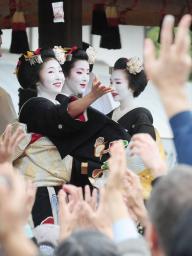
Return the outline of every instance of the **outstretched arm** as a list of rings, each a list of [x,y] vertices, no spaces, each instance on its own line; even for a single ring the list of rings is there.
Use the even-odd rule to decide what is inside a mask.
[[[103,85],[101,85],[101,83],[97,81],[96,80],[91,91],[91,92],[82,98],[72,102],[68,105],[68,112],[70,115],[70,116],[74,118],[78,116],[84,112],[92,103],[105,94],[110,92],[113,90],[109,87],[107,87]]]

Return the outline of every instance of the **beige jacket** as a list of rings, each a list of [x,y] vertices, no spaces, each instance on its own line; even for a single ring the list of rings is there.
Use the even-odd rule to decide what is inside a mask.
[[[6,127],[9,123],[12,123],[16,121],[17,117],[17,115],[14,108],[11,97],[10,96],[1,86],[0,88],[0,133],[1,135],[4,131]]]

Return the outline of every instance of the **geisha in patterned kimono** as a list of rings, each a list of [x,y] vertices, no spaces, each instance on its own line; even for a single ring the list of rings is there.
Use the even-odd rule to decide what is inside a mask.
[[[38,186],[36,199],[32,213],[33,221],[35,226],[47,222],[52,222],[53,216],[57,205],[56,195],[62,184],[70,181],[74,183],[82,186],[90,183],[88,178],[97,175],[97,170],[100,170],[103,164],[109,157],[110,142],[121,139],[125,141],[130,141],[130,136],[118,124],[96,110],[88,106],[102,95],[111,91],[111,89],[99,84],[95,85],[89,94],[81,98],[77,97],[86,86],[89,80],[89,69],[88,56],[85,52],[80,50],[70,51],[67,55],[63,54],[63,58],[56,58],[57,54],[51,49],[42,49],[34,52],[27,52],[20,57],[17,67],[17,74],[18,80],[22,88],[19,89],[20,108],[19,121],[26,125],[27,134],[30,134],[29,141],[23,147],[24,154],[18,154],[14,163],[17,168],[21,170],[26,177],[31,177]],[[66,83],[71,86],[72,94],[65,90]],[[63,64],[64,76],[61,65]],[[22,144],[20,147],[22,152]]]

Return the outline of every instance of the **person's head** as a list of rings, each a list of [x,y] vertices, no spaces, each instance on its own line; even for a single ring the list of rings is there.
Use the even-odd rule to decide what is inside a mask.
[[[167,176],[161,178],[158,182],[154,187],[152,191],[151,196],[148,203],[148,210],[151,223],[148,225],[146,234],[150,244],[153,255],[170,255],[171,248],[174,246],[174,230],[175,226],[180,222],[180,217],[186,209],[192,207],[192,198],[191,194],[192,188],[192,168],[183,165],[175,167]]]
[[[70,93],[76,95],[83,94],[88,84],[89,80],[90,67],[89,66],[89,58],[87,54],[84,50],[79,49],[75,49],[71,54],[71,60],[66,60],[66,61],[63,66],[64,76],[65,74],[66,81],[65,85]],[[64,89],[65,91],[65,86]]]
[[[184,210],[184,213],[181,215],[179,220],[178,223],[176,223],[174,230],[172,248],[170,249],[170,253],[169,256],[191,256],[192,254],[192,243],[191,245],[192,237],[192,227],[191,229],[192,221],[192,208]]]
[[[131,59],[124,58],[120,58],[115,62],[111,77],[111,83],[118,95],[116,95],[115,100],[120,100],[124,99],[130,95],[131,96],[136,97],[140,95],[140,94],[145,88],[148,82],[143,68],[143,63],[138,59],[140,58],[129,58]]]
[[[2,39],[2,30],[0,28],[0,58],[2,55],[1,51]]]
[[[117,248],[113,241],[103,234],[101,232],[93,230],[81,230],[76,232],[75,232],[69,237],[61,243],[59,247],[56,250],[55,255],[58,256],[65,256],[63,255],[70,256],[117,256],[119,255],[117,249]]]
[[[43,87],[47,91],[51,93],[57,94],[61,92],[65,80],[62,68],[55,56],[54,50],[50,49],[41,49],[34,52],[27,52],[22,55],[19,60],[17,67],[17,72],[16,70],[18,80],[20,84],[23,89],[20,89],[20,107],[29,98],[33,96],[37,96],[37,92],[38,86]]]

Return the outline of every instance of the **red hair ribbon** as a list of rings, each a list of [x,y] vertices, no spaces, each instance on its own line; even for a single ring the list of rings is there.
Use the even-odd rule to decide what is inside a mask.
[[[35,50],[34,53],[36,55],[40,55],[41,51],[42,48],[39,48]]]
[[[71,54],[79,48],[77,46],[73,46],[69,51],[67,54]]]

